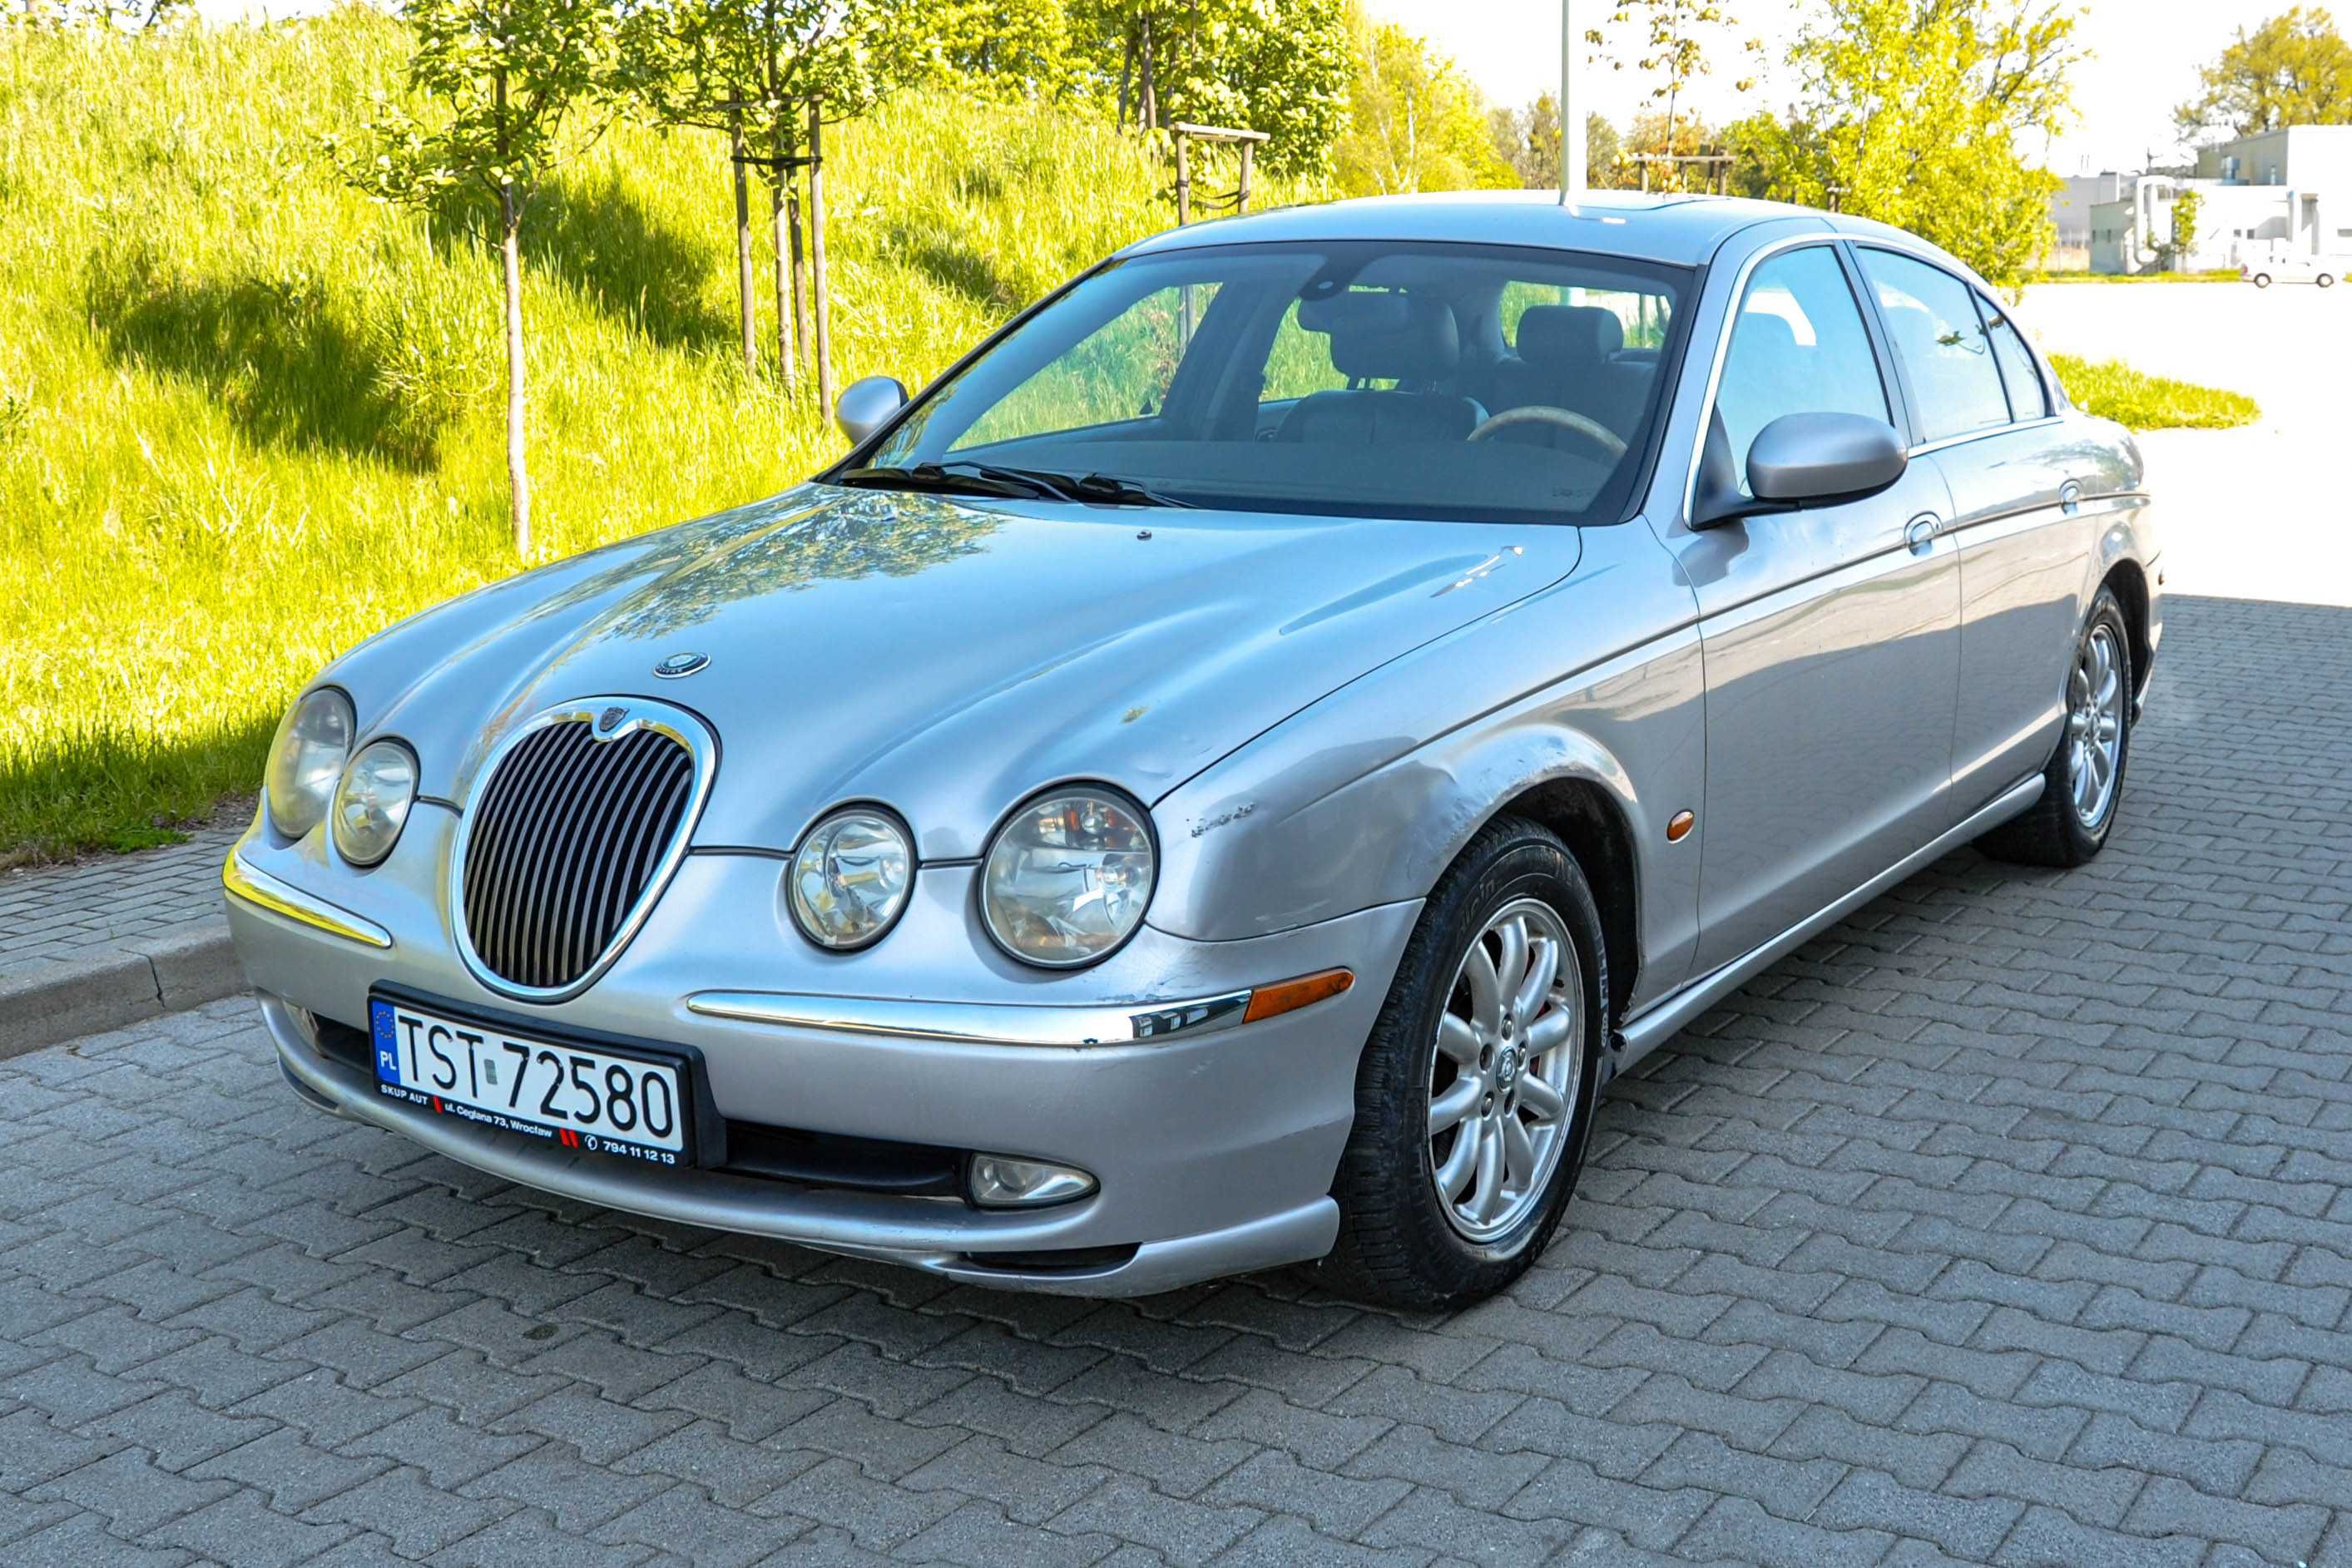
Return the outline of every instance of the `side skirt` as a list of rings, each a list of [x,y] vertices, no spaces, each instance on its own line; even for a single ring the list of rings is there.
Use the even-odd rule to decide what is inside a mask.
[[[1943,834],[1847,894],[1741,956],[1691,982],[1624,1024],[1615,1071],[1622,1072],[1738,987],[1822,931],[1955,849],[2030,809],[2043,792],[2045,779],[2039,773],[2019,783]]]

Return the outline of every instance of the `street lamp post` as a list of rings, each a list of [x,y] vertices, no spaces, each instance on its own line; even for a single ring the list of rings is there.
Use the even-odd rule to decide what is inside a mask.
[[[1561,140],[1560,199],[1562,205],[1573,205],[1586,189],[1588,152],[1586,117],[1580,93],[1577,89],[1580,37],[1575,23],[1577,0],[1561,0],[1561,63],[1559,112]]]

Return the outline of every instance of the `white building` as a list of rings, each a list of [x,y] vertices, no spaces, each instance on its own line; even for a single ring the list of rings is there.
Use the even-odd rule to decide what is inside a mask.
[[[2126,178],[2115,196],[2090,207],[2090,262],[2093,271],[2133,274],[2163,266],[2160,251],[2171,242],[2173,204],[2183,190],[2194,190],[2200,197],[2195,244],[2172,265],[2189,270],[2235,267],[2256,257],[2281,253],[2333,254],[2352,252],[2352,126],[2295,127],[2231,140],[2200,151],[2193,175],[2143,174]]]

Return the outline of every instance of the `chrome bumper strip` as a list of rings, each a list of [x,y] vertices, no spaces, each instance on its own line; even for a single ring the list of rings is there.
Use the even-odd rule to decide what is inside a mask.
[[[231,896],[309,926],[353,942],[381,949],[390,949],[394,942],[386,929],[246,864],[233,847],[223,863],[222,879],[225,891]]]
[[[700,992],[686,998],[688,1009],[702,1016],[818,1030],[996,1045],[1067,1048],[1157,1042],[1181,1035],[1199,1035],[1243,1023],[1253,992],[1243,990],[1175,1002],[1095,1006],[993,1004],[731,991]]]

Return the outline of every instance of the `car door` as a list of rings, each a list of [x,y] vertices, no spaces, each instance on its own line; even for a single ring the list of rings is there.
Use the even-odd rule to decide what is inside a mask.
[[[1683,526],[1668,536],[1696,595],[1706,669],[1707,758],[1702,822],[1699,973],[1736,958],[1841,898],[1936,835],[1948,821],[1953,721],[1958,674],[1959,591],[1953,553],[1938,533],[1949,497],[1933,463],[1913,465],[1892,488],[1864,499],[1748,517],[1707,528]],[[1701,428],[1713,462],[1728,464],[1743,486],[1747,449],[1765,423],[1791,412],[1854,412],[1906,428],[1904,410],[1841,244],[1831,239],[1768,251],[1742,280]]]
[[[2039,368],[2007,314],[1958,276],[1917,256],[1867,245],[1855,247],[1923,442],[1915,462],[1934,462],[1953,497],[1947,533],[1957,555],[1962,609],[1960,674],[1954,738],[1952,810],[1955,821],[2046,765],[2063,722],[2065,675],[2084,608],[2082,598],[2096,522],[2081,511],[2082,478],[2097,462],[2056,418]]]

